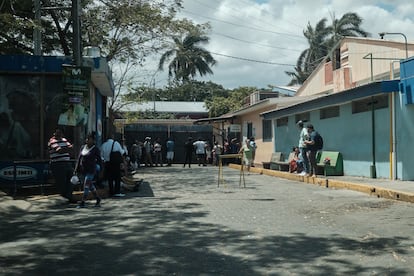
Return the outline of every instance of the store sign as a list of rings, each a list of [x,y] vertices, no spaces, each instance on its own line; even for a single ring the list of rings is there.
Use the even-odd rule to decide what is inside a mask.
[[[88,97],[89,93],[89,88],[91,77],[91,68],[87,67],[67,65],[62,65],[63,85],[63,89],[65,93],[69,96],[69,103],[79,103],[83,101],[83,98]]]
[[[16,166],[16,181],[29,179],[38,177],[37,176],[37,172],[36,168],[31,167],[27,166]],[[12,166],[7,166],[9,167],[5,167],[0,170],[0,178],[7,180],[14,180],[14,167]]]
[[[66,65],[62,65],[63,87],[63,91],[65,95],[64,101],[62,104],[63,107],[62,112],[59,117],[58,124],[61,125],[76,126],[82,123],[86,125],[87,119],[87,115],[89,111],[87,107],[89,106],[89,96],[91,77],[91,68],[89,67]]]
[[[231,124],[230,127],[230,132],[241,132],[241,125],[239,124]]]

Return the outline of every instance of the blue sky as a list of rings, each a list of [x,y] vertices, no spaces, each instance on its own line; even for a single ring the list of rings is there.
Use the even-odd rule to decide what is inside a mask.
[[[212,81],[230,89],[242,86],[252,86],[265,89],[269,85],[286,85],[290,80],[284,71],[291,71],[300,53],[308,47],[302,32],[308,23],[313,26],[321,19],[325,17],[330,22],[332,13],[338,18],[347,12],[355,12],[364,19],[362,26],[364,30],[372,34],[372,38],[378,38],[378,32],[403,32],[407,37],[409,42],[414,43],[414,0],[384,0],[380,1],[372,0],[315,0],[311,1],[307,0],[184,0],[184,9],[179,15],[188,18],[198,23],[210,22],[213,31],[209,34],[210,43],[204,47],[209,50],[217,61],[217,65],[213,67],[214,75],[199,80]],[[167,72],[156,72],[156,64],[160,57],[155,57],[146,67],[150,76],[155,74],[156,86],[164,86],[167,79]],[[402,41],[402,37],[389,35],[386,39]],[[145,77],[142,82],[150,82]]]

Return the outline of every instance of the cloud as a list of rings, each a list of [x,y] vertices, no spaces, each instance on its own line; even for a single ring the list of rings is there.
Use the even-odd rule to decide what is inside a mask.
[[[219,62],[212,69],[214,74],[198,80],[211,81],[230,89],[242,86],[253,86],[264,89],[268,85],[285,85],[291,80],[284,71],[293,71],[293,67],[302,51],[307,48],[307,43],[303,35],[303,31],[309,22],[313,27],[321,18],[327,18],[329,25],[332,13],[339,19],[345,12],[355,12],[363,18],[362,28],[372,34],[373,39],[378,37],[378,32],[401,32],[405,34],[410,42],[414,40],[414,24],[413,20],[414,8],[414,3],[410,0],[393,1],[325,0],[310,1],[306,0],[255,0],[184,0],[184,9],[180,14],[180,16],[189,18],[198,23],[210,22],[212,26],[212,31],[210,35],[210,43],[204,47],[214,54],[214,58]],[[158,79],[167,79],[167,71],[156,74]],[[403,37],[388,35],[386,39],[402,41]]]

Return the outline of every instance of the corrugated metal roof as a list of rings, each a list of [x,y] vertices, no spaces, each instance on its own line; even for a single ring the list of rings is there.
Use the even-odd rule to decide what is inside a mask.
[[[120,112],[136,112],[153,111],[167,113],[208,113],[208,109],[206,107],[204,102],[197,102],[191,101],[193,102],[171,101],[150,101],[152,102],[131,103],[124,106],[120,108]]]

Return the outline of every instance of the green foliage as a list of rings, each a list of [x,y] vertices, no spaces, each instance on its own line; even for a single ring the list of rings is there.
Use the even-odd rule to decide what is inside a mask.
[[[200,44],[206,44],[209,42],[209,38],[204,35],[203,31],[197,30],[193,30],[187,34],[183,39],[181,36],[171,36],[174,43],[161,57],[159,64],[159,70],[163,70],[164,64],[169,60],[171,60],[168,66],[168,72],[171,79],[173,76],[175,81],[187,82],[198,74],[201,76],[208,74],[214,74],[210,67],[216,64],[215,60],[209,52],[200,46]]]
[[[355,13],[345,13],[340,19],[336,19],[334,14],[331,14],[332,22],[330,26],[325,25],[328,19],[324,18],[319,21],[314,28],[309,23],[303,33],[309,44],[309,48],[305,49],[300,55],[295,66],[294,71],[287,71],[286,74],[293,78],[288,85],[302,84],[309,76],[326,56],[331,52],[338,42],[343,36],[361,36],[366,37],[370,34],[361,29],[362,19]]]
[[[217,117],[227,113],[236,111],[240,109],[244,106],[245,100],[251,93],[258,89],[254,87],[240,87],[229,92],[228,97],[218,96],[211,98],[206,100],[206,105],[209,110],[209,117]]]

